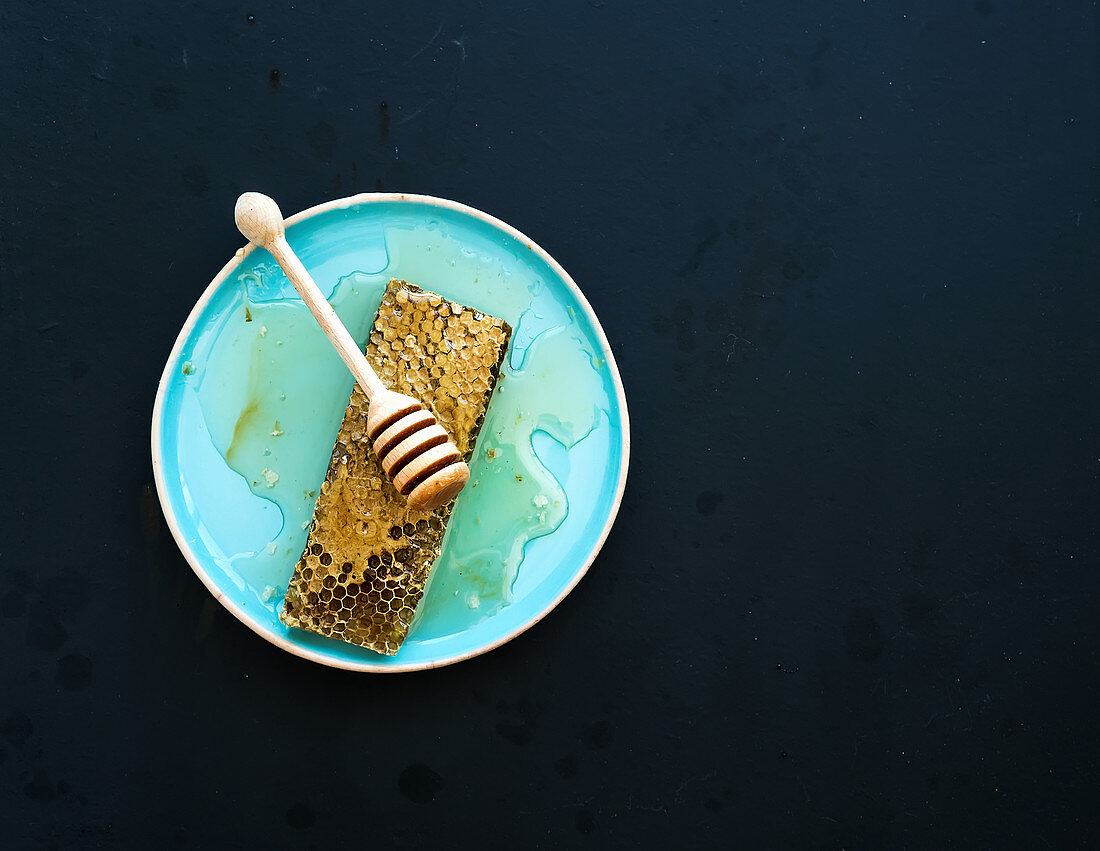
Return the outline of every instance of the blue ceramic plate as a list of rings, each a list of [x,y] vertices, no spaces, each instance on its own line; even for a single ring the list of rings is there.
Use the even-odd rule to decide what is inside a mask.
[[[278,616],[287,584],[305,541],[312,500],[288,507],[266,498],[262,484],[233,471],[218,447],[216,419],[246,405],[242,378],[229,375],[218,353],[228,334],[238,334],[247,304],[294,308],[297,297],[266,251],[249,246],[237,252],[205,290],[178,336],[159,385],[152,420],[152,457],[159,498],[176,542],[200,579],[229,611],[261,636],[289,652],[328,665],[353,670],[391,672],[438,667],[488,651],[527,629],[554,608],[582,577],[602,546],[617,513],[627,476],[629,437],[626,402],[614,358],[595,314],[573,280],[544,250],[512,227],[471,207],[433,197],[378,193],[339,199],[299,213],[287,220],[287,238],[327,296],[343,286],[344,306],[370,325],[384,280],[400,277],[507,320],[514,330],[507,366],[530,368],[524,360],[538,341],[566,327],[585,357],[564,359],[556,355],[541,366],[548,406],[595,412],[592,427],[575,442],[557,442],[540,430],[529,437],[535,454],[563,491],[569,509],[558,527],[525,543],[521,565],[500,604],[481,612],[448,600],[433,602],[431,584],[411,633],[394,658],[283,625]],[[305,457],[302,490],[320,485],[353,380],[330,351],[273,383],[250,380],[248,393],[279,393],[290,414],[318,424],[306,447],[294,433],[278,438],[281,455]],[[532,508],[505,501],[493,511],[522,512]],[[218,381],[217,394],[202,390],[211,381]],[[510,403],[498,391],[491,405]],[[460,495],[454,518],[464,506]]]

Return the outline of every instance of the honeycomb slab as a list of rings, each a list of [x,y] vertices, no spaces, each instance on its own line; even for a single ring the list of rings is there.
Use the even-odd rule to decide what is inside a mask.
[[[356,384],[342,420],[325,480],[319,491],[307,543],[289,583],[281,618],[287,625],[356,644],[387,655],[395,655],[407,635],[434,562],[440,553],[444,533],[454,502],[428,513],[410,510],[384,472],[365,433],[368,401]],[[419,399],[431,411],[469,463],[512,333],[508,323],[394,278],[387,286],[365,350],[366,357],[387,387]]]

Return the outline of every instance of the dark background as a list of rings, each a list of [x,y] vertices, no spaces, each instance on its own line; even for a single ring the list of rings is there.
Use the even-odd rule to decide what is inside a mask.
[[[6,3],[0,11],[0,344],[4,398],[0,607],[0,846],[78,848],[401,846],[879,848],[1055,848],[1089,844],[1097,828],[1098,366],[1100,70],[1095,2],[640,3],[137,3],[108,3]],[[592,571],[548,619],[489,655],[432,673],[388,676],[355,675],[303,662],[263,642],[211,600],[174,545],[151,489],[148,432],[157,379],[179,328],[206,284],[242,242],[230,215],[238,192],[256,187],[276,196],[287,213],[337,196],[382,188],[452,197],[497,215],[535,238],[572,273],[604,322],[632,407],[633,464],[619,519]]]

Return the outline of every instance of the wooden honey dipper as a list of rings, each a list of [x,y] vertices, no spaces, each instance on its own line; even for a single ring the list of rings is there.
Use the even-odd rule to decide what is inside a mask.
[[[267,250],[276,260],[369,399],[366,430],[384,470],[412,510],[431,511],[457,496],[469,479],[469,469],[450,437],[418,400],[386,388],[286,240],[283,217],[275,201],[262,193],[248,192],[239,197],[235,209],[235,221],[241,233],[251,242]]]

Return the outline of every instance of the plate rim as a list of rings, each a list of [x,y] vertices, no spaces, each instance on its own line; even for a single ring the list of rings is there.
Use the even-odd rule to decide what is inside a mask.
[[[578,301],[602,345],[620,411],[621,431],[621,466],[607,519],[583,563],[560,593],[539,612],[516,628],[481,646],[445,657],[414,662],[386,664],[337,659],[295,643],[255,622],[250,615],[226,596],[208,574],[186,541],[173,510],[161,464],[162,450],[160,435],[167,391],[186,340],[219,286],[256,247],[251,243],[236,251],[207,286],[188,315],[169,354],[157,386],[151,422],[151,449],[154,480],[163,515],[179,549],[193,571],[218,602],[240,621],[264,639],[293,655],[330,667],[359,672],[378,673],[399,673],[440,668],[488,653],[531,628],[557,607],[586,574],[605,543],[620,508],[628,474],[630,447],[629,417],[624,388],[612,350],[597,316],[572,276],[543,248],[516,228],[489,214],[463,203],[424,194],[385,192],[366,192],[331,200],[304,209],[285,219],[285,225],[290,226],[324,212],[373,203],[412,203],[438,207],[469,215],[516,239],[538,255],[557,274]]]

